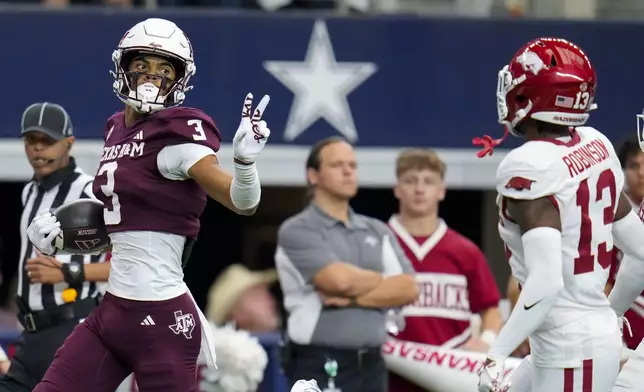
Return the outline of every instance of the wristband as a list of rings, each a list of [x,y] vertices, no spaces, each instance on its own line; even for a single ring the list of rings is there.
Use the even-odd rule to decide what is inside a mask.
[[[71,285],[77,285],[82,283],[85,281],[85,277],[84,264],[76,261],[72,261],[68,263],[63,263],[61,268],[65,282]]]
[[[234,174],[230,189],[230,199],[234,207],[241,210],[249,210],[255,208],[259,204],[261,197],[261,188],[255,164],[244,165],[235,163],[234,166]]]

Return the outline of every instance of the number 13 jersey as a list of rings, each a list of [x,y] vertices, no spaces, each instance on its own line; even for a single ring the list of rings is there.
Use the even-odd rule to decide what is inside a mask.
[[[529,141],[509,153],[502,161],[497,172],[498,205],[500,213],[499,232],[504,243],[513,276],[523,285],[529,272],[524,259],[520,228],[507,210],[507,199],[532,200],[545,197],[550,199],[561,216],[564,288],[552,310],[544,322],[530,338],[533,359],[538,367],[576,367],[581,365],[582,360],[601,355],[602,347],[612,347],[615,341],[611,337],[618,333],[617,320],[604,292],[609,273],[613,248],[612,225],[624,182],[621,166],[611,143],[603,134],[590,127],[576,127],[570,137]]]
[[[145,117],[130,127],[125,126],[124,112],[115,113],[107,122],[104,138],[105,142],[99,166],[93,186],[94,195],[105,204],[104,219],[112,244],[112,263],[107,290],[120,297],[138,300],[159,300],[172,298],[185,293],[181,260],[186,238],[196,239],[200,228],[199,218],[205,207],[207,195],[196,182],[187,175],[190,167],[205,156],[215,154],[220,148],[220,135],[211,118],[200,110],[186,107],[166,109]]]

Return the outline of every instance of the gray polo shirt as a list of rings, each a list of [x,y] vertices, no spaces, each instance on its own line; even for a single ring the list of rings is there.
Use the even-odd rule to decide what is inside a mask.
[[[361,268],[380,272],[387,276],[405,273],[413,274],[414,270],[388,226],[379,220],[351,212],[349,221],[346,225],[323,212],[318,206],[312,203],[303,211],[284,222],[279,229],[275,261],[284,298],[284,305],[289,314],[288,321],[288,333],[291,341],[303,345],[322,345],[343,348],[377,347],[384,343],[387,335],[385,323],[386,309],[352,307],[344,308],[325,308],[312,283],[313,277],[326,266],[334,262],[345,262]]]

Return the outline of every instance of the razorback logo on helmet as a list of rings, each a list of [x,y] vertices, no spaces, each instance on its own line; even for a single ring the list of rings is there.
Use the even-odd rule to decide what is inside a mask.
[[[521,64],[525,72],[532,72],[535,76],[543,69],[548,69],[548,68],[540,57],[535,53],[530,51],[526,51],[516,58],[517,62]]]
[[[530,190],[531,188],[531,184],[536,181],[534,180],[527,179],[523,177],[512,177],[505,186],[506,189],[514,189],[518,191],[526,190]]]

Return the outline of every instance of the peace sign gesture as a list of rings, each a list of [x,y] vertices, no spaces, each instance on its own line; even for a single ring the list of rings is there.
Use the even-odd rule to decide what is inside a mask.
[[[233,140],[234,159],[239,163],[248,164],[253,164],[263,149],[270,134],[270,130],[262,119],[263,114],[270,100],[269,95],[264,95],[259,103],[254,110],[252,110],[253,98],[253,93],[248,93],[244,101],[242,109],[241,121]]]

